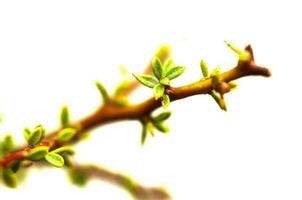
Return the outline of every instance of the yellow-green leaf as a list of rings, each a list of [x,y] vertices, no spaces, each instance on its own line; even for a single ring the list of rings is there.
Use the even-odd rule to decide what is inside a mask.
[[[49,148],[50,147],[44,146],[40,146],[38,147],[37,147],[33,149],[31,149],[27,156],[28,159],[33,160],[39,160],[43,159],[48,152]]]
[[[47,162],[54,166],[59,168],[64,166],[64,160],[62,156],[56,153],[52,152],[51,152],[47,154],[46,154],[45,158]]]
[[[58,133],[57,137],[59,141],[63,142],[67,142],[69,141],[76,135],[77,131],[75,128],[66,128],[62,130]]]

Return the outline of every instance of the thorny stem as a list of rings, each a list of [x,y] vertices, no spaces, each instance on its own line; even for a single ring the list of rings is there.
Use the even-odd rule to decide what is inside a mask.
[[[93,113],[82,119],[72,124],[73,127],[78,127],[80,128],[75,138],[70,143],[75,143],[80,140],[83,134],[90,130],[105,124],[123,120],[141,120],[147,116],[153,111],[161,106],[160,100],[155,100],[154,98],[150,98],[138,104],[122,106],[114,104],[114,95],[110,102],[100,107]],[[228,83],[228,82],[247,76],[258,75],[268,77],[271,75],[270,71],[266,68],[255,65],[252,47],[249,45],[244,49],[250,53],[251,59],[248,61],[238,61],[237,65],[232,69],[221,74],[220,77],[221,81]],[[209,94],[214,88],[214,86],[212,78],[208,78],[180,87],[169,87],[166,91],[170,97],[171,102],[199,94]],[[14,161],[25,159],[28,153],[31,148],[27,146],[18,149],[8,154],[0,160],[0,166],[5,167]],[[52,149],[59,147],[65,144],[58,141],[55,136],[61,130],[59,129],[48,134],[48,135],[45,139],[41,141],[39,145],[48,146]],[[130,88],[123,94],[127,96],[138,86],[137,82],[133,82]],[[145,72],[149,72],[151,67],[148,67]],[[89,168],[97,171],[96,169],[90,166]]]

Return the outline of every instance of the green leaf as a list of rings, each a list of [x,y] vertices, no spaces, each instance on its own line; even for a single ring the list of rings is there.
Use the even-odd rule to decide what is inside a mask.
[[[65,154],[74,155],[75,153],[74,149],[72,147],[68,146],[63,146],[65,147],[61,147],[52,151],[53,152],[59,154]]]
[[[14,140],[12,136],[13,135],[7,134],[9,135],[5,135],[3,139],[0,142],[0,157],[1,157],[5,155],[14,148]]]
[[[169,128],[164,124],[159,122],[155,122],[157,123],[154,123],[154,127],[159,131],[163,133],[165,133],[169,132]]]
[[[156,100],[163,96],[165,89],[165,87],[163,85],[159,84],[157,85],[153,88],[153,91],[155,99]]]
[[[44,146],[38,146],[38,147],[31,149],[27,156],[28,159],[36,161],[39,160],[43,159],[48,152],[49,148],[50,147]]]
[[[163,112],[153,118],[153,121],[156,122],[162,122],[168,119],[171,115],[171,111],[165,111],[167,112]]]
[[[165,77],[166,78],[162,78],[160,81],[160,84],[164,85],[168,85],[167,86],[171,83],[170,82],[169,78]]]
[[[24,128],[23,133],[25,139],[27,142],[31,133],[31,130],[28,128]]]
[[[142,146],[145,142],[147,135],[147,125],[146,124],[142,124],[141,140],[141,142]]]
[[[162,77],[162,64],[160,60],[156,57],[155,56],[152,60],[151,65],[152,65],[152,69],[153,73],[158,80]]]
[[[170,58],[166,60],[163,66],[163,70],[162,77],[165,77],[167,72],[168,71],[173,68],[175,67],[174,61]]]
[[[6,168],[2,170],[2,174],[3,182],[4,182],[6,186],[13,188],[15,188],[17,185],[17,180],[16,176],[12,170],[13,169],[7,168]]]
[[[98,81],[95,82],[97,88],[98,88],[99,91],[102,97],[104,102],[107,103],[109,100],[109,95],[106,89],[103,85],[104,84],[102,84]]]
[[[166,108],[170,103],[170,99],[168,95],[166,94],[165,94],[161,97],[164,97],[162,99],[162,103],[161,101],[163,108]]]
[[[29,145],[35,145],[39,143],[44,137],[45,133],[45,129],[40,125],[38,125],[38,127],[37,125],[33,131],[32,131],[28,137],[28,140],[27,141]]]
[[[76,135],[77,131],[75,128],[64,128],[66,129],[62,129],[58,134],[57,137],[59,141],[63,142],[67,142],[69,141]]]
[[[170,79],[171,80],[176,78],[182,74],[184,72],[185,68],[186,67],[181,66],[177,66],[175,67],[174,67],[168,70],[166,74],[166,77]]]
[[[66,105],[62,107],[60,114],[60,123],[62,127],[68,127],[70,123],[70,116],[68,106],[67,107]]]
[[[244,50],[242,50],[236,47],[232,44],[227,41],[225,41],[226,45],[233,51],[238,55],[240,61],[249,61],[251,58],[250,54]]]
[[[205,78],[208,77],[208,67],[204,60],[201,60],[200,63],[200,67],[204,78],[205,76]]]
[[[138,75],[132,74],[136,79],[137,80],[144,85],[150,88],[152,88],[158,84],[158,80],[154,77],[150,75]]]
[[[62,156],[56,153],[52,152],[51,152],[47,154],[46,154],[45,158],[47,162],[54,166],[59,168],[64,166],[64,160]]]

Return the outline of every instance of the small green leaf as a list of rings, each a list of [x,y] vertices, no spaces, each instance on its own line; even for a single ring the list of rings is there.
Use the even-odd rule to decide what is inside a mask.
[[[182,74],[184,72],[185,68],[186,67],[181,66],[178,66],[174,67],[168,70],[166,74],[166,77],[170,79],[168,80],[172,80],[176,78]]]
[[[153,118],[153,121],[156,122],[162,122],[168,119],[171,115],[171,111],[165,111],[167,112],[163,112]]]
[[[66,129],[62,129],[58,134],[57,137],[59,141],[63,142],[67,142],[69,141],[76,135],[77,131],[75,128],[64,128]]]
[[[56,153],[52,152],[51,152],[47,154],[46,154],[45,158],[47,162],[54,166],[59,168],[64,166],[64,160],[62,156]]]
[[[29,145],[35,145],[39,143],[44,137],[45,133],[45,129],[40,125],[36,126],[35,128],[30,134],[27,141]]]
[[[65,154],[74,155],[75,153],[74,149],[72,147],[68,146],[63,146],[65,147],[61,147],[52,151],[53,152],[59,154]]]
[[[0,142],[0,157],[4,156],[5,155],[9,152],[14,148],[14,140],[12,136],[13,135],[7,134],[9,135],[5,135],[3,139]]]
[[[169,132],[169,128],[164,124],[159,122],[155,122],[157,123],[154,123],[154,127],[159,131],[163,133],[165,133]]]
[[[200,67],[204,78],[205,76],[205,78],[208,77],[208,67],[204,60],[201,60],[200,63]]]
[[[4,182],[6,186],[13,188],[15,188],[17,185],[17,180],[16,176],[12,170],[13,169],[7,168],[6,168],[2,170],[2,174],[3,182]]]
[[[232,81],[231,81],[227,84],[230,86],[231,90],[235,90],[238,86],[236,82]]]
[[[141,140],[141,142],[142,146],[145,142],[147,135],[147,125],[146,124],[142,124]]]
[[[168,85],[167,86],[171,83],[170,82],[169,78],[165,77],[166,78],[162,78],[160,81],[160,84],[164,85]]]
[[[233,51],[238,55],[240,61],[249,61],[251,58],[250,54],[247,52],[236,47],[232,44],[227,41],[225,41],[226,45]]]
[[[158,84],[158,80],[154,77],[149,75],[137,75],[133,74],[133,75],[136,79],[137,80],[144,85],[150,88],[152,88]]]
[[[148,121],[146,125],[147,129],[152,136],[154,136],[154,127],[153,123],[149,122]]]
[[[62,107],[60,114],[60,123],[62,127],[68,127],[70,123],[70,121],[69,117],[70,119],[69,115],[70,117],[68,106],[67,107],[66,105]]]
[[[212,91],[210,94],[215,101],[222,110],[227,111],[226,105],[224,101],[223,96],[219,95],[221,94],[215,91]]]
[[[29,137],[31,133],[31,130],[28,128],[26,128],[23,130],[23,134],[26,141],[28,141]]]
[[[98,81],[95,82],[97,88],[98,88],[99,91],[102,97],[104,102],[107,103],[109,100],[109,95],[106,89],[103,85],[104,84],[102,84]]]
[[[163,96],[165,89],[165,87],[163,85],[159,84],[157,85],[153,88],[153,91],[155,99],[156,100]]]
[[[39,160],[43,159],[48,152],[49,148],[50,147],[44,146],[38,146],[38,147],[31,149],[27,156],[28,159],[36,161]]]
[[[163,66],[163,70],[162,77],[165,77],[167,72],[168,71],[173,68],[175,67],[174,61],[170,58],[166,60]]]
[[[153,73],[158,80],[162,77],[162,64],[160,60],[156,57],[155,56],[152,60],[151,65],[152,65],[152,69]]]
[[[166,94],[165,93],[162,97],[162,101],[161,101],[163,108],[166,108],[170,103],[170,99],[168,95]]]

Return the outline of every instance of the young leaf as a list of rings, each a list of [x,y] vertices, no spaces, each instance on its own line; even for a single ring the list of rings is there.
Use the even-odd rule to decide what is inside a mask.
[[[165,93],[162,97],[162,101],[161,101],[163,108],[166,108],[170,103],[170,99],[168,95],[166,94]]]
[[[167,72],[168,71],[173,68],[175,67],[174,61],[170,58],[166,60],[162,68],[163,68],[162,77],[165,77]]]
[[[233,51],[238,55],[240,61],[247,61],[251,59],[251,57],[249,53],[236,47],[232,44],[227,41],[225,41],[226,45]]]
[[[105,103],[109,101],[109,95],[105,87],[98,81],[95,82],[97,88],[98,88],[99,91],[103,99],[103,100]]]
[[[5,154],[12,150],[14,147],[14,137],[13,139],[12,135],[8,134],[9,135],[5,135],[1,142],[1,143],[0,147],[3,154]]]
[[[52,152],[51,152],[47,154],[46,154],[45,158],[47,162],[54,166],[59,168],[64,166],[64,160],[62,156],[56,153]]]
[[[158,80],[162,77],[162,65],[160,60],[156,57],[155,56],[152,60],[151,65],[152,65],[152,69],[153,73]]]
[[[37,147],[33,149],[31,149],[31,150],[27,156],[28,159],[36,161],[39,160],[43,159],[48,152],[49,148],[50,147],[44,146],[41,146]]]
[[[155,117],[153,119],[154,122],[162,122],[168,119],[171,115],[171,111],[165,111],[167,112],[163,112],[158,115]]]
[[[164,85],[168,85],[167,86],[171,83],[170,82],[169,78],[165,77],[160,80],[160,84]]]
[[[208,77],[208,67],[204,60],[201,60],[200,63],[200,67],[204,78],[205,76],[205,78]]]
[[[77,131],[75,128],[66,128],[62,130],[58,133],[57,137],[59,141],[63,142],[67,142],[69,141],[76,135]]]
[[[231,90],[231,91],[236,89],[238,86],[236,82],[232,81],[231,81],[227,84],[230,86]]]
[[[28,128],[24,128],[23,133],[25,139],[27,142],[31,133],[31,130]]]
[[[155,128],[159,131],[163,133],[165,133],[169,132],[169,128],[164,124],[159,122],[155,122],[154,125]]]
[[[44,137],[45,133],[45,129],[40,125],[36,126],[35,128],[30,134],[27,141],[29,145],[35,145],[39,143]]]
[[[184,72],[185,68],[186,67],[181,66],[177,66],[175,67],[174,67],[168,70],[166,74],[166,77],[170,79],[171,80],[176,78],[182,74]]]
[[[3,182],[4,182],[6,186],[13,188],[15,188],[17,185],[17,180],[16,176],[10,168],[6,168],[2,170],[2,174]]]
[[[154,127],[153,123],[149,122],[148,121],[146,125],[147,129],[152,136],[154,136]]]
[[[158,84],[158,80],[154,77],[149,75],[137,75],[133,74],[133,75],[136,79],[137,80],[144,85],[150,88],[152,88]]]
[[[141,142],[142,146],[145,142],[147,135],[147,128],[146,124],[142,124],[141,140]]]
[[[68,106],[67,107],[66,105],[62,107],[60,114],[60,123],[62,127],[68,127],[70,122],[70,121],[69,117],[70,118]]]
[[[65,154],[74,155],[75,153],[74,149],[73,148],[68,146],[63,146],[65,147],[61,147],[52,151],[54,153],[61,154]]]
[[[159,84],[157,85],[153,88],[153,91],[155,99],[156,100],[163,96],[165,89],[165,87],[163,85]]]
[[[227,111],[226,105],[224,100],[223,98],[218,92],[212,91],[210,94],[218,105],[222,110]]]

